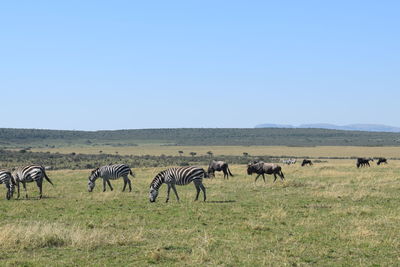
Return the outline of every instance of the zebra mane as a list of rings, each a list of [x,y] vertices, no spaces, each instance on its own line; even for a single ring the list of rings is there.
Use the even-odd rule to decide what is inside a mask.
[[[161,171],[163,172],[158,173],[152,181],[150,185],[150,188],[152,188],[156,190],[158,190],[163,183],[164,183],[165,175],[166,171]]]
[[[90,181],[93,182],[98,178],[98,174],[96,175],[95,175],[97,171],[98,173],[99,169],[100,168],[95,168],[97,169],[92,170],[91,174],[89,178]]]

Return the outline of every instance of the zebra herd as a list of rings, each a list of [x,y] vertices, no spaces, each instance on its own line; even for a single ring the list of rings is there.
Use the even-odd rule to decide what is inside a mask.
[[[203,179],[215,177],[215,171],[222,171],[224,175],[224,179],[229,179],[229,176],[233,177],[228,165],[225,161],[210,161],[207,173],[203,168],[194,166],[170,168],[160,172],[155,177],[150,184],[149,195],[150,202],[155,202],[157,198],[159,190],[162,184],[167,184],[167,196],[166,201],[168,203],[171,189],[173,190],[177,200],[179,201],[179,197],[176,189],[176,185],[186,185],[193,182],[196,189],[196,195],[195,200],[198,200],[200,192],[203,192],[203,198],[206,202],[206,189],[203,184]],[[43,179],[53,185],[53,183],[47,175],[44,167],[40,165],[28,165],[28,166],[16,168],[11,172],[4,170],[0,170],[0,184],[4,184],[7,190],[6,197],[8,200],[12,198],[16,187],[17,189],[17,198],[20,198],[20,183],[23,187],[25,192],[25,197],[28,198],[26,187],[26,183],[36,182],[39,192],[39,198],[42,198],[42,191]],[[124,182],[123,193],[128,185],[129,192],[133,191],[131,181],[128,176],[136,177],[134,173],[127,164],[112,164],[100,167],[92,171],[88,178],[88,192],[92,192],[95,187],[96,179],[103,178],[103,192],[106,192],[107,184],[111,191],[113,190],[110,180],[115,180],[122,177]],[[247,165],[247,175],[257,174],[255,182],[261,175],[265,183],[265,174],[270,175],[274,175],[274,183],[279,176],[282,181],[285,179],[281,166],[271,163],[266,163],[262,161],[255,161]],[[369,161],[375,161],[371,158],[358,158],[356,164],[357,168],[370,166]],[[313,165],[310,160],[304,159],[301,166],[309,165]],[[387,163],[387,159],[383,158],[378,158],[377,164]]]

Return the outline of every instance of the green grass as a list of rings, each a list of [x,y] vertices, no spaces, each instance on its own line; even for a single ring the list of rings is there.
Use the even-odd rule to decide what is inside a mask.
[[[192,265],[249,266],[270,265],[281,266],[288,265],[345,266],[349,265],[366,266],[393,266],[399,263],[400,183],[400,162],[392,161],[386,166],[356,169],[353,161],[335,161],[303,168],[299,166],[284,166],[283,170],[287,180],[273,184],[270,175],[266,184],[260,180],[254,186],[254,177],[245,175],[245,166],[232,166],[231,170],[236,175],[228,181],[221,180],[221,173],[214,179],[204,181],[208,195],[208,202],[194,202],[195,190],[193,185],[177,187],[182,202],[177,203],[173,194],[169,203],[164,203],[166,188],[162,187],[156,203],[148,203],[148,185],[160,168],[135,169],[137,176],[133,181],[133,193],[121,193],[122,181],[113,181],[114,191],[101,193],[102,184],[98,182],[93,194],[86,191],[88,171],[53,171],[48,174],[56,185],[53,189],[47,182],[44,187],[44,199],[37,201],[37,190],[35,184],[28,184],[29,200],[0,200],[0,244],[1,250],[0,265],[18,266],[57,265],[83,265],[100,266],[125,265],[136,266],[159,265],[175,266]]]

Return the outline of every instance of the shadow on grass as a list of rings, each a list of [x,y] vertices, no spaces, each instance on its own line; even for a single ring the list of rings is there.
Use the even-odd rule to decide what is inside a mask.
[[[221,201],[215,200],[217,201],[207,201],[207,203],[234,203],[237,201],[235,200],[229,200]]]
[[[48,199],[56,199],[56,197],[52,196],[42,196],[42,198],[41,199],[38,197],[32,197],[24,198],[26,197],[15,198],[12,200],[19,201],[26,201],[35,200]]]

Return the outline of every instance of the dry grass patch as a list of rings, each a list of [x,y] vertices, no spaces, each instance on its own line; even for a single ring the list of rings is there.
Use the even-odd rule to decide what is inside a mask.
[[[104,229],[90,229],[91,227],[85,228],[75,225],[68,225],[57,223],[36,222],[29,224],[7,224],[0,227],[0,247],[16,249],[31,249],[55,247],[75,247],[93,249],[100,246],[115,245],[133,245],[143,241],[143,229],[121,233]]]

